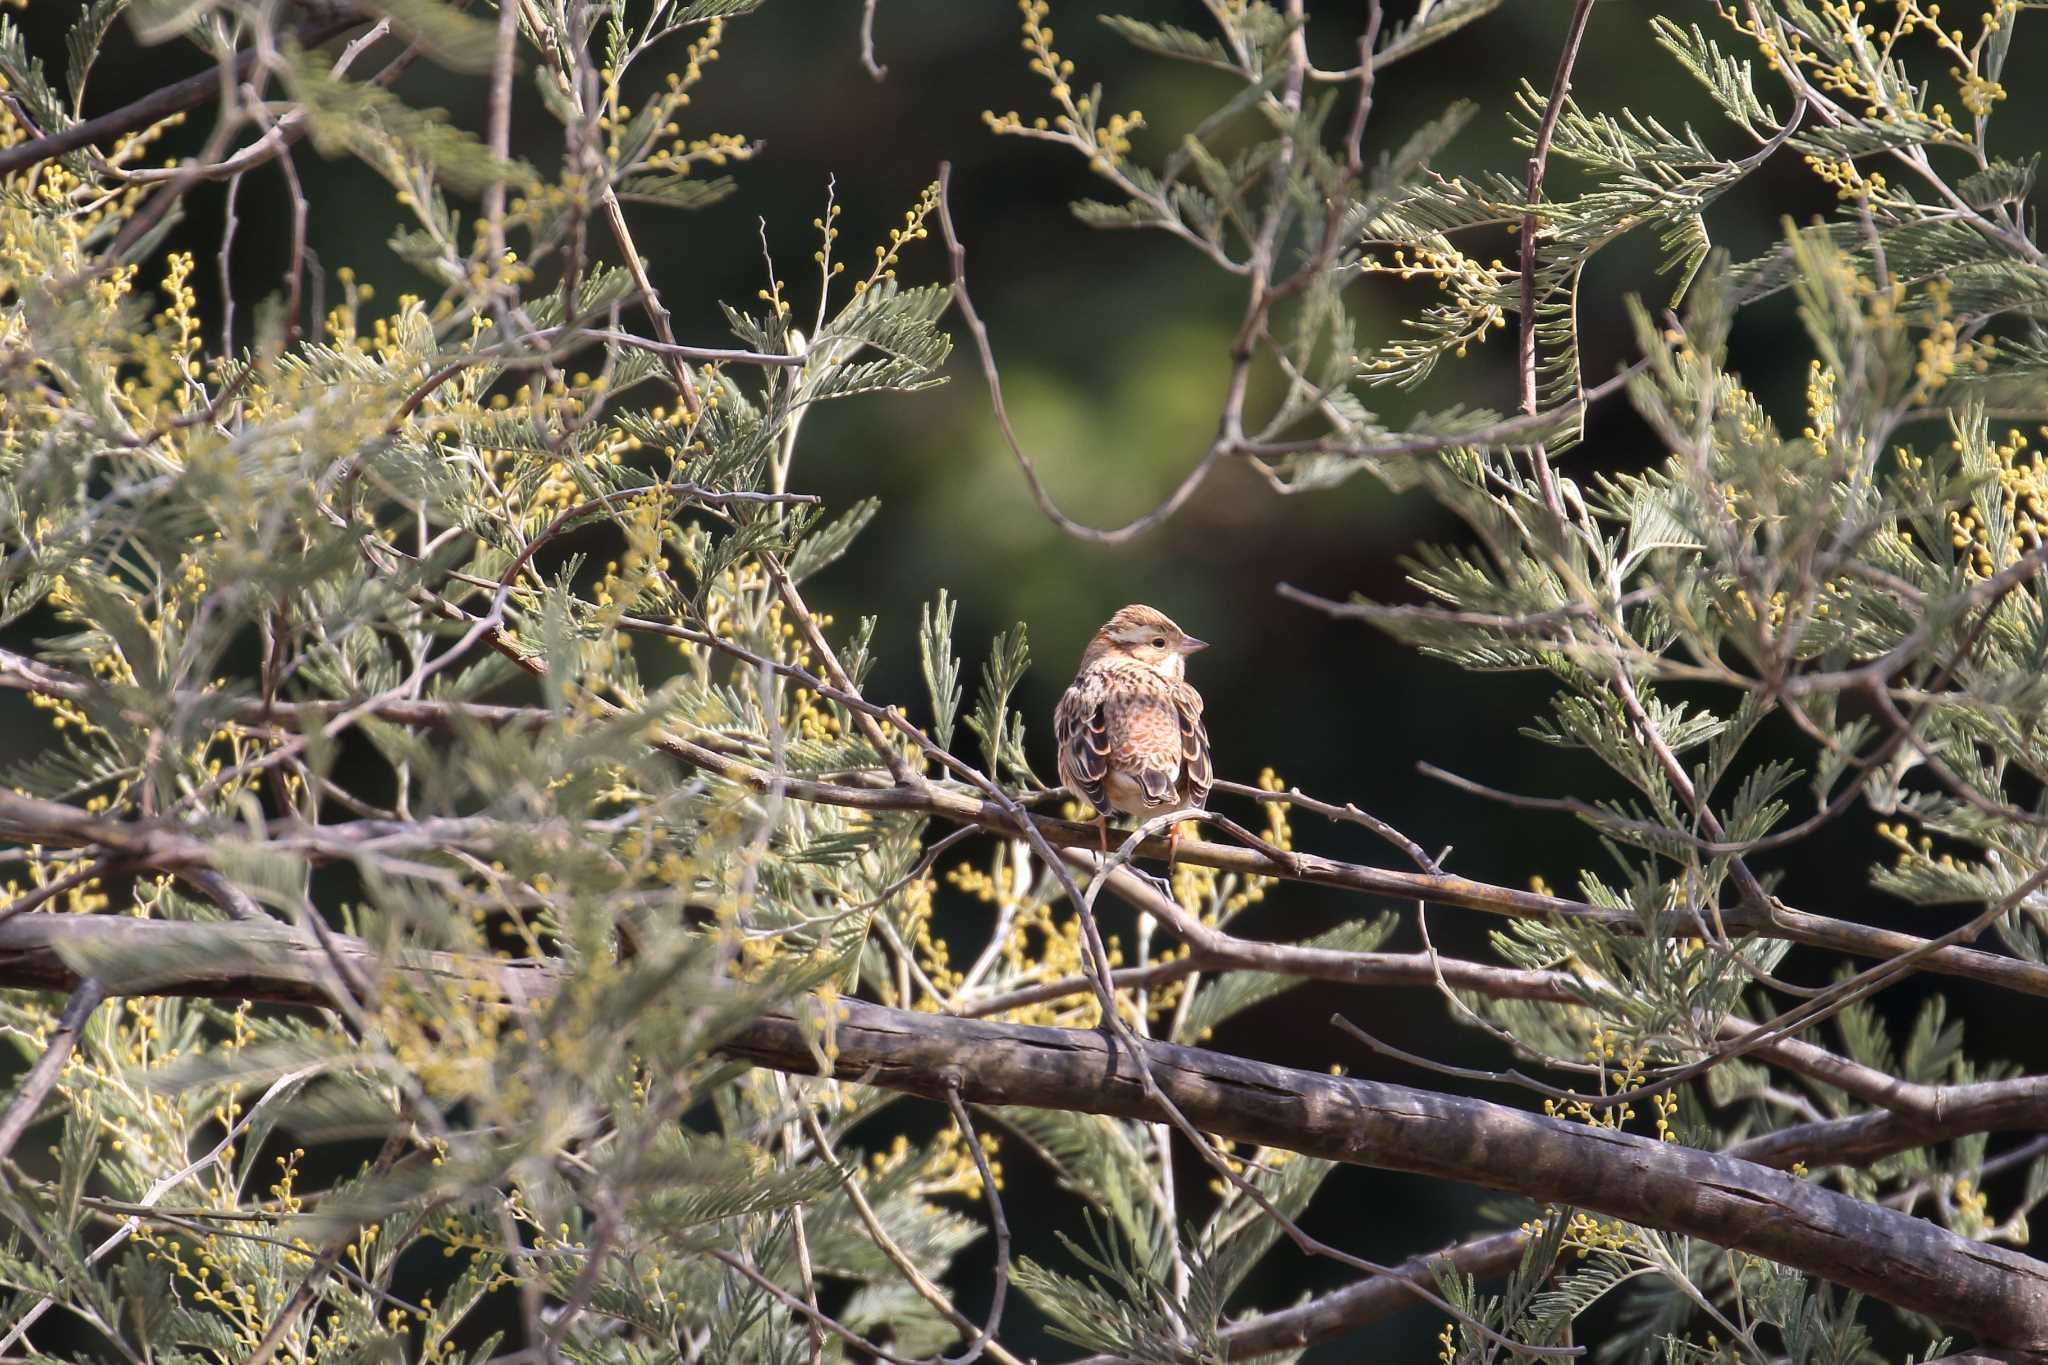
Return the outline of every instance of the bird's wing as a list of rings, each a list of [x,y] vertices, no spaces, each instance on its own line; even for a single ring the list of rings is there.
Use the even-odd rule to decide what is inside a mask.
[[[1183,683],[1174,688],[1174,708],[1178,718],[1181,747],[1181,769],[1185,802],[1190,807],[1203,807],[1213,782],[1213,773],[1210,742],[1202,716],[1203,704],[1200,695],[1194,688]]]
[[[1104,784],[1108,774],[1110,745],[1105,717],[1103,679],[1099,673],[1085,672],[1075,679],[1057,704],[1054,717],[1057,771],[1064,785],[1102,814],[1110,809]]]

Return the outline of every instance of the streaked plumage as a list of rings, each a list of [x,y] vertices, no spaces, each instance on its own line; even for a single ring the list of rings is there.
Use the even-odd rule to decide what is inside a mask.
[[[1202,808],[1213,780],[1209,740],[1203,723],[1201,697],[1185,680],[1185,656],[1205,647],[1157,610],[1137,604],[1121,609],[1097,632],[1084,653],[1079,671],[1054,712],[1058,772],[1064,784],[1104,816],[1112,812],[1143,819],[1177,810]]]

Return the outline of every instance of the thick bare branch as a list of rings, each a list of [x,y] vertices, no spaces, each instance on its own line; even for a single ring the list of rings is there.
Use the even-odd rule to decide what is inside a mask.
[[[2048,1351],[2048,1265],[2005,1249],[1969,1241],[1923,1220],[1856,1200],[1751,1161],[1455,1096],[1265,1064],[1199,1049],[1145,1041],[1142,1061],[1161,1094],[1196,1126],[1221,1136],[1350,1163],[1432,1176],[1584,1208],[1768,1257],[2005,1346]],[[842,1000],[831,1062],[837,1077],[942,1101],[955,1091],[968,1103],[1079,1110],[1153,1122],[1164,1117],[1121,1044],[1098,1033],[956,1019]],[[0,986],[69,990],[80,981],[69,961],[97,944],[121,946],[131,961],[147,949],[218,931],[213,927],[127,918],[39,915],[0,925]],[[191,994],[324,1004],[319,949],[280,930],[236,926],[269,951],[219,968],[191,965],[192,952],[164,951],[169,967],[155,979],[108,982],[110,993]],[[741,1023],[721,1048],[729,1057],[792,1073],[815,1074],[818,1060],[805,1026],[786,1010]],[[455,976],[472,985],[494,975],[509,999],[528,1002],[549,993],[560,978],[552,964],[478,963],[439,953],[409,957],[405,972]],[[2031,1114],[2002,1103],[1975,1117],[1996,1126],[2017,1118],[2035,1128],[2048,1121],[2037,1100]],[[326,947],[370,968],[379,960],[366,943],[336,936]],[[1836,1149],[1834,1126],[1824,1126],[1801,1159],[1824,1159]]]

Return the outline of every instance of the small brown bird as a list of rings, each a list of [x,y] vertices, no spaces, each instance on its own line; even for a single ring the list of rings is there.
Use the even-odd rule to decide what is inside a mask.
[[[1065,786],[1096,809],[1104,853],[1107,849],[1107,816],[1110,811],[1145,819],[1174,811],[1202,808],[1213,782],[1210,743],[1202,720],[1203,699],[1185,680],[1186,656],[1207,647],[1153,607],[1132,604],[1116,612],[1088,643],[1075,678],[1057,705],[1054,718],[1058,772]],[[1179,832],[1177,825],[1170,841],[1169,868]]]

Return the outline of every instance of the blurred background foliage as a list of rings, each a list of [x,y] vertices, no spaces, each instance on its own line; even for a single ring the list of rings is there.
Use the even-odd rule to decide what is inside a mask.
[[[791,484],[839,509],[873,495],[882,505],[856,554],[810,586],[813,604],[845,622],[880,615],[869,696],[923,713],[915,643],[919,606],[945,587],[961,604],[955,636],[971,673],[993,632],[1026,621],[1035,663],[1019,691],[1035,768],[1051,779],[1050,713],[1089,632],[1124,602],[1154,603],[1215,647],[1195,661],[1221,776],[1250,783],[1267,766],[1311,794],[1371,809],[1475,879],[1566,886],[1605,857],[1589,830],[1561,816],[1506,812],[1417,775],[1422,760],[1512,791],[1604,796],[1613,779],[1592,760],[1518,737],[1551,686],[1541,675],[1472,675],[1276,597],[1280,581],[1333,597],[1410,600],[1401,557],[1419,542],[1464,539],[1433,501],[1360,476],[1332,491],[1282,499],[1247,467],[1225,467],[1165,527],[1116,548],[1074,542],[1041,517],[995,425],[972,346],[957,346],[942,389],[822,407],[806,423]],[[800,317],[813,300],[815,229],[832,187],[855,265],[950,160],[953,210],[1018,432],[1064,511],[1092,525],[1118,525],[1161,499],[1209,443],[1242,286],[1158,234],[1092,231],[1066,205],[1103,190],[1071,152],[989,133],[983,111],[1043,111],[1044,83],[1026,69],[1015,6],[993,0],[881,0],[874,35],[882,82],[861,66],[859,0],[774,0],[728,29],[720,57],[693,96],[688,134],[739,133],[759,151],[731,168],[738,192],[697,214],[635,213],[642,246],[682,341],[728,345],[718,301],[751,302],[773,275],[791,284]],[[1388,149],[1455,99],[1474,100],[1479,113],[1435,164],[1448,175],[1520,166],[1510,114],[1521,81],[1547,87],[1570,10],[1569,0],[1511,0],[1476,24],[1384,74],[1377,87],[1367,157]],[[1326,1026],[1337,1003],[1374,1035],[1450,1062],[1496,1064],[1505,1058],[1478,1035],[1446,1028],[1442,1003],[1423,991],[1366,998],[1311,984],[1236,1019],[1214,1039],[1222,1050],[1399,1081],[1417,1080]],[[1067,1],[1050,15],[1081,87],[1100,81],[1106,108],[1144,111],[1135,154],[1153,157],[1232,89],[1228,78],[1146,56],[1095,21],[1100,11],[1202,27],[1195,0]],[[1698,89],[1648,37],[1652,15],[1717,26],[1711,7],[1688,0],[1611,0],[1595,7],[1574,87],[1582,102],[1696,125],[1713,148],[1744,152]],[[1393,1261],[1471,1230],[1482,1196],[1421,1179],[1348,1167],[1336,1170],[1303,1224],[1363,1255]],[[388,186],[357,161],[298,156],[314,215],[308,240],[329,280],[345,264],[385,303],[424,286],[384,245],[405,219]],[[1868,818],[1852,814],[1781,859],[1786,900],[1821,913],[1911,928],[1917,917],[1863,882],[1881,849]],[[1742,260],[1833,206],[1834,190],[1784,156],[1709,210],[1709,234]],[[1583,291],[1581,339],[1589,382],[1633,357],[1623,298],[1665,299],[1655,242],[1644,238],[1600,254]],[[1730,367],[1795,430],[1809,349],[1786,296],[1744,310],[1730,345]],[[1514,405],[1512,329],[1410,392],[1378,391],[1384,421],[1461,402],[1507,411]],[[242,188],[236,292],[269,291],[287,263],[289,207],[273,167]],[[202,67],[189,45],[143,46],[124,28],[108,39],[84,113],[97,114]],[[1617,395],[1589,415],[1586,440],[1564,458],[1570,476],[1644,467],[1666,454]],[[1240,933],[1299,940],[1358,910],[1310,886],[1288,885],[1251,913]],[[217,328],[221,188],[194,193],[166,245],[198,254],[198,311]],[[1972,1032],[2017,1039],[2009,1055],[2037,1071],[2048,1059],[2025,998],[1958,994],[1956,1011]],[[488,79],[420,64],[395,87],[406,101],[482,127]],[[1384,338],[1430,286],[1381,277],[1347,293],[1364,343]],[[1363,5],[1309,0],[1309,46],[1319,66],[1349,66]],[[1282,1253],[1263,1267],[1252,1296],[1270,1304],[1343,1281],[1349,1271]],[[2008,155],[2025,156],[2048,135],[2048,90],[2016,81],[1999,113]],[[1381,1360],[1427,1358],[1442,1315],[1420,1306],[1373,1336]],[[78,6],[64,0],[17,0],[31,51],[57,53]],[[1388,861],[1361,830],[1298,822],[1301,845],[1336,857]],[[513,128],[513,153],[541,167],[556,164],[558,129],[527,102]],[[25,697],[0,693],[0,758],[14,760],[37,742]],[[1052,1191],[1024,1151],[1005,1149],[1011,1208],[1027,1211]],[[1487,957],[1482,916],[1435,915],[1439,948]],[[979,1316],[992,1252],[984,1242],[961,1259],[961,1307]],[[979,907],[951,890],[936,933],[977,943]],[[898,269],[907,283],[947,277],[937,230]],[[1057,1261],[1051,1232],[1016,1214],[1019,1253]],[[1885,1013],[1908,1018],[1929,989],[1920,977],[1883,998]],[[202,114],[164,141],[165,156],[195,151],[207,128]],[[2023,29],[2014,69],[2027,71],[2048,27]],[[1059,1356],[1071,1348],[1023,1332],[1011,1344]],[[1555,161],[1550,193],[1568,194],[1576,172]],[[1192,1161],[1185,1177],[1197,1203],[1207,1175]],[[1023,1328],[1032,1309],[1012,1298],[1013,1326]],[[1309,1358],[1347,1359],[1341,1340]],[[1416,947],[1411,926],[1387,946]]]

